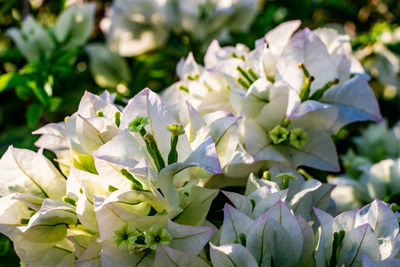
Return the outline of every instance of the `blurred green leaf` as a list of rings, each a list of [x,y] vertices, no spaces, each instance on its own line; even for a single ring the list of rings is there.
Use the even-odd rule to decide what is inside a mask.
[[[0,92],[2,92],[6,90],[12,89],[16,87],[21,85],[25,85],[27,83],[27,79],[23,76],[13,72],[9,72],[0,76]]]
[[[0,256],[3,256],[7,254],[9,250],[10,246],[10,240],[4,236],[1,236],[0,243]]]
[[[28,107],[27,114],[27,120],[28,126],[29,128],[33,128],[37,123],[42,115],[44,111],[44,106],[38,103],[33,103]]]
[[[130,74],[129,66],[124,58],[115,53],[111,52],[108,48],[101,44],[92,44],[85,47],[90,59],[89,64],[90,70],[96,82],[100,87],[109,88],[115,88],[118,84],[123,83],[129,83],[131,78]]]
[[[46,91],[43,87],[39,86],[36,81],[29,81],[27,84],[29,87],[33,92],[40,102],[44,105],[48,105],[50,100],[50,98]]]
[[[62,98],[60,97],[54,97],[50,99],[49,108],[50,112],[55,112],[59,107],[62,102]]]
[[[32,91],[32,90],[24,86],[18,86],[17,88],[16,86],[15,92],[18,98],[23,99],[21,100],[26,100],[33,96]]]

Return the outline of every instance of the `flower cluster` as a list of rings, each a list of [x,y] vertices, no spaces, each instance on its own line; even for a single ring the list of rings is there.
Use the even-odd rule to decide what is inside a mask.
[[[255,266],[395,266],[399,264],[399,206],[385,203],[388,187],[394,195],[398,193],[398,162],[388,161],[382,166],[363,167],[363,175],[375,176],[367,181],[368,197],[365,202],[373,202],[360,209],[346,211],[334,217],[340,211],[331,197],[335,185],[320,182],[298,167],[305,166],[328,171],[338,171],[339,167],[335,146],[331,138],[340,128],[352,122],[381,120],[378,104],[359,62],[353,57],[348,36],[326,29],[297,31],[300,21],[291,21],[280,25],[256,42],[256,48],[252,51],[240,44],[235,47],[220,47],[216,41],[212,42],[205,57],[205,67],[197,64],[192,55],[179,63],[177,69],[180,80],[167,89],[161,97],[145,88],[123,106],[115,103],[115,96],[106,92],[99,96],[86,92],[81,99],[77,112],[58,123],[51,123],[33,132],[41,137],[36,142],[39,152],[10,147],[0,160],[0,230],[14,242],[15,251],[27,266]],[[43,154],[44,148],[54,153],[56,166]],[[151,14],[155,2],[142,3]],[[379,178],[382,173],[388,173],[388,177]],[[218,208],[223,206],[223,217]]]
[[[231,32],[242,32],[247,30],[257,13],[262,0],[250,0],[218,1],[214,0],[198,1],[188,0],[184,1],[170,0],[163,1],[155,0],[115,0],[108,11],[108,15],[102,20],[101,25],[104,32],[106,32],[108,43],[112,51],[118,52],[122,56],[134,56],[161,46],[166,42],[170,32],[181,33],[186,33],[196,40],[201,40],[206,43],[214,38],[223,38]]]
[[[356,151],[350,150],[342,157],[343,163],[346,173],[339,177],[333,177],[329,179],[329,183],[337,186],[333,191],[332,196],[336,204],[338,209],[343,211],[352,208],[359,207],[371,201],[376,197],[388,202],[397,202],[400,189],[398,182],[400,178],[400,158],[399,126],[395,125],[393,128],[389,129],[385,120],[384,122],[370,126],[362,132],[362,135],[354,139],[356,146]]]
[[[339,171],[339,166],[336,151],[330,135],[335,133],[343,126],[356,121],[380,121],[381,117],[378,104],[374,94],[367,82],[368,75],[364,74],[360,64],[352,54],[348,36],[340,34],[331,29],[301,30],[295,33],[300,25],[300,21],[290,21],[282,24],[270,31],[261,39],[256,42],[256,48],[252,51],[240,43],[235,47],[220,47],[216,40],[211,44],[204,59],[205,67],[197,64],[192,55],[178,64],[177,70],[180,80],[167,89],[163,95],[164,101],[179,115],[182,104],[187,100],[203,114],[229,107],[233,113],[243,117],[240,123],[240,148],[235,163],[239,164],[244,163],[262,166],[262,162],[285,162],[294,167],[302,165],[329,171]]]
[[[1,231],[13,240],[17,254],[28,265],[38,262],[46,267],[52,262],[67,266],[74,263],[79,266],[89,263],[121,266],[135,263],[156,264],[169,254],[195,258],[213,234],[214,230],[212,226],[203,226],[209,208],[218,191],[195,186],[199,180],[220,172],[225,156],[237,145],[234,140],[237,118],[225,111],[203,118],[188,104],[187,121],[178,123],[161,102],[158,96],[146,88],[133,98],[123,110],[113,103],[113,95],[106,93],[100,96],[85,93],[76,112],[62,122],[49,124],[34,132],[41,135],[36,145],[42,149],[37,152],[10,147],[0,160],[1,186]],[[60,171],[41,153],[43,148],[54,152]],[[176,189],[176,184],[185,185]]]

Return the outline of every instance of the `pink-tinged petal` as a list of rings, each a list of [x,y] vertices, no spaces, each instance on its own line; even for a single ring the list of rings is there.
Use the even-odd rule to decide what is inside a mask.
[[[364,78],[358,75],[344,83],[334,87],[326,91],[321,99],[322,103],[323,102],[338,106],[339,112],[339,117],[333,129],[338,130],[343,126],[352,122],[370,120],[378,122],[382,120],[382,116],[380,112],[379,106],[374,93]]]
[[[361,254],[366,254],[370,257],[376,262],[380,261],[380,255],[378,239],[373,230],[369,224],[365,224],[356,228],[351,231],[346,233],[342,242],[340,251],[337,256],[337,262],[339,266],[342,265],[348,266],[349,265],[360,266],[362,261]]]
[[[188,253],[183,252],[164,245],[157,245],[156,256],[154,266],[175,267],[177,266],[186,267],[194,266],[199,267],[209,267],[209,265],[203,260],[201,258]]]
[[[259,266],[254,258],[250,252],[246,248],[239,244],[233,244],[223,245],[218,247],[210,243],[210,251],[211,261],[214,266],[222,266],[231,267],[238,266],[255,267]]]
[[[239,237],[240,233],[247,235],[251,228],[254,221],[244,213],[236,209],[229,204],[225,204],[224,209],[224,219],[223,224],[221,229],[220,244],[227,244],[231,243],[235,240],[239,242],[241,237]]]
[[[171,236],[172,240],[169,245],[173,248],[181,251],[195,255],[198,255],[214,234],[215,229],[211,226],[195,226],[178,224],[168,220],[167,227],[168,232]]]
[[[251,217],[253,207],[250,200],[246,197],[243,195],[233,192],[225,191],[221,191],[233,204],[235,207],[237,209],[241,211],[247,215],[247,216]]]
[[[318,266],[324,266],[328,263],[330,259],[332,254],[333,232],[333,224],[334,220],[332,216],[325,212],[317,208],[313,208],[314,212],[317,217],[321,227],[321,232],[319,240],[319,243],[316,254],[316,262]]]
[[[303,246],[303,238],[300,226],[297,222],[296,218],[291,210],[282,200],[278,200],[266,213],[267,217],[272,218],[278,222],[287,232],[289,236],[291,242],[293,246],[297,250],[292,251],[291,257],[297,261],[300,258]]]

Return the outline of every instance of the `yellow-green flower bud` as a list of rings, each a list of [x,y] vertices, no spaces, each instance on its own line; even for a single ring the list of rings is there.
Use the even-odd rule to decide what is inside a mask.
[[[169,244],[172,239],[168,231],[164,228],[156,226],[152,226],[149,230],[145,232],[145,242],[149,248],[150,248],[154,250],[156,249],[157,244]]]
[[[114,120],[117,127],[121,126],[120,125],[121,113],[117,111],[114,115]]]
[[[269,171],[264,171],[263,174],[263,179],[267,180],[271,180],[271,175]]]
[[[290,144],[296,148],[300,149],[304,147],[307,142],[307,136],[304,130],[300,128],[295,128],[290,131]]]
[[[278,125],[275,127],[270,131],[269,130],[269,135],[271,139],[274,144],[279,144],[287,140],[288,134],[289,136],[289,131],[285,128],[279,125]]]
[[[146,117],[137,116],[133,121],[129,123],[128,127],[129,131],[136,132],[140,133],[141,136],[144,136],[146,133],[145,127],[148,123],[148,118]]]
[[[186,132],[185,131],[182,125],[181,124],[177,124],[173,123],[175,124],[171,124],[167,126],[168,131],[169,131],[174,135],[179,136],[177,135],[182,135]]]
[[[276,178],[278,178],[282,179],[282,183],[281,190],[283,190],[289,187],[289,181],[291,180],[295,180],[296,178],[293,174],[289,173],[283,173],[276,176]]]
[[[114,234],[114,240],[118,248],[123,249],[128,248],[134,244],[139,236],[141,235],[141,233],[131,226],[130,226],[126,224],[120,229],[115,231]]]

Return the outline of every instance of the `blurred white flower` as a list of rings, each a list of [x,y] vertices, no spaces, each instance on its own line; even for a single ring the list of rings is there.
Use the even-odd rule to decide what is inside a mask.
[[[214,38],[221,38],[231,31],[236,32],[242,32],[248,29],[259,9],[259,0],[230,0],[226,1],[206,0],[190,0],[186,1],[168,0],[153,0],[149,1],[139,0],[115,0],[110,8],[107,12],[107,16],[102,20],[101,25],[102,30],[107,34],[107,41],[111,50],[118,53],[122,56],[133,56],[144,53],[161,46],[165,43],[169,36],[170,32],[180,33],[187,33],[193,38],[197,40],[201,40],[206,43]]]

